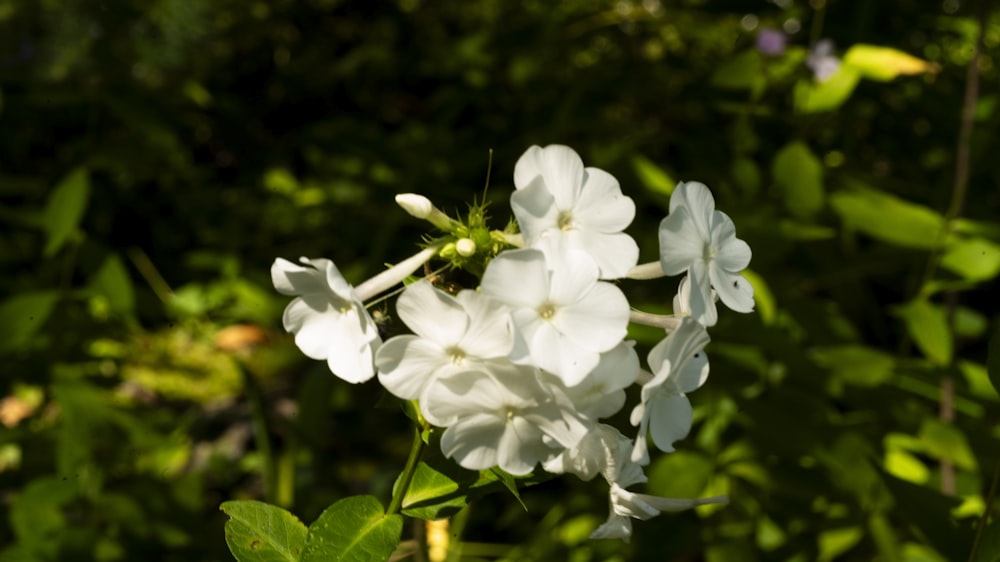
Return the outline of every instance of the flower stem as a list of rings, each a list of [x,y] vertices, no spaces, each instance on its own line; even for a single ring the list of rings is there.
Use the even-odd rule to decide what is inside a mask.
[[[403,499],[408,489],[414,475],[425,446],[424,442],[421,435],[421,428],[418,426],[414,428],[414,437],[411,447],[410,453],[403,471],[400,476],[392,498],[385,515],[391,515],[400,511],[402,506]]]

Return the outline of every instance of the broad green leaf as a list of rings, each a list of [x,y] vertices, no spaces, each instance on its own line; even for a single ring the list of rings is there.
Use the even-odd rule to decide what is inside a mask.
[[[92,278],[91,283],[92,290],[101,295],[106,299],[112,311],[121,314],[131,313],[134,307],[134,295],[132,282],[122,261],[116,254],[110,254]]]
[[[711,80],[712,85],[726,89],[751,89],[759,82],[763,82],[762,61],[760,53],[755,49],[750,49],[738,54],[718,67],[713,74]]]
[[[818,348],[812,351],[812,357],[817,363],[831,370],[836,377],[850,384],[860,386],[876,386],[881,384],[891,377],[895,364],[894,358],[888,354],[876,349],[860,345],[844,345]]]
[[[651,192],[670,196],[677,184],[670,176],[667,172],[644,156],[637,155],[632,158],[633,168],[643,185]]]
[[[0,304],[0,351],[4,351],[16,349],[26,344],[43,325],[51,313],[59,299],[58,293],[54,291],[39,291],[35,292],[17,294]]]
[[[887,562],[902,562],[897,536],[888,519],[883,513],[877,512],[871,514],[869,518],[869,535],[874,542],[880,554],[880,560]]]
[[[941,266],[971,281],[983,281],[995,278],[1000,271],[1000,246],[983,238],[974,238],[955,241],[949,245],[941,260]]]
[[[904,247],[926,249],[934,248],[941,243],[941,231],[944,225],[943,217],[938,213],[926,207],[908,202],[886,193],[858,185],[852,190],[833,193],[830,197],[830,204],[848,227],[885,242]]]
[[[842,64],[853,69],[865,78],[878,81],[889,81],[900,75],[910,75],[936,71],[940,68],[937,64],[926,61],[892,48],[863,44],[854,44],[843,57]]]
[[[77,229],[84,213],[89,195],[89,177],[86,169],[77,169],[66,176],[59,184],[50,195],[43,214],[43,225],[48,238],[44,251],[46,258],[54,255],[69,239]]]
[[[31,481],[13,496],[10,506],[9,518],[11,527],[19,542],[28,547],[42,551],[53,551],[58,546],[52,543],[53,536],[66,527],[66,519],[61,507],[73,500],[78,494],[78,483],[74,480],[63,479],[53,476],[42,476]]]
[[[998,322],[988,345],[988,351],[987,370],[990,381],[997,392],[1000,393],[1000,322]]]
[[[309,528],[302,562],[370,562],[387,560],[400,542],[404,517],[398,514],[386,515],[380,502],[372,496],[352,496],[340,500],[327,508]]]
[[[772,172],[776,183],[780,191],[786,208],[793,214],[799,217],[809,217],[821,210],[824,202],[823,169],[819,160],[803,142],[794,141],[784,146],[776,155],[772,164]]]
[[[923,421],[920,429],[919,436],[927,454],[937,459],[953,462],[957,468],[967,470],[975,470],[976,462],[964,434],[954,425],[945,423],[933,418],[928,418]]]
[[[402,503],[402,511],[404,515],[424,519],[438,519],[450,516],[457,512],[467,504],[467,497],[460,489],[460,484],[448,476],[422,462],[418,465]]]
[[[848,99],[859,81],[860,77],[857,71],[846,65],[842,65],[839,69],[825,81],[818,83],[811,78],[799,80],[794,89],[794,105],[797,113],[817,113],[836,109]]]
[[[985,399],[994,402],[1000,402],[1000,391],[994,386],[997,381],[991,380],[992,374],[997,366],[988,367],[985,365],[969,361],[959,360],[957,362],[959,369],[965,380],[969,392],[972,397]],[[991,341],[990,345],[991,349],[997,342]],[[1000,354],[1000,349],[996,352]]]
[[[260,501],[226,501],[219,508],[231,518],[225,525],[226,542],[235,558],[240,562],[299,562],[306,542],[307,529],[303,523],[291,513],[281,508]]]
[[[952,357],[953,344],[945,313],[940,307],[934,305],[923,299],[918,299],[896,308],[895,312],[903,321],[910,336],[926,357],[935,364],[941,366],[949,365]]]

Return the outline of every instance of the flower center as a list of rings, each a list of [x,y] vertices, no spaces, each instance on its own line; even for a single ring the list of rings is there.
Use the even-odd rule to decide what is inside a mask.
[[[461,349],[457,347],[452,347],[447,350],[450,361],[455,365],[461,365],[463,361],[466,356],[465,352]]]
[[[574,223],[572,214],[568,211],[562,211],[559,215],[557,222],[557,224],[560,230],[565,231],[572,230],[574,227]]]
[[[555,306],[552,303],[546,302],[539,307],[537,311],[540,317],[545,320],[551,320],[555,316],[556,310]]]
[[[507,407],[506,410],[506,423],[508,424],[512,423],[515,413],[515,411],[513,407]]]
[[[717,248],[713,245],[709,244],[706,244],[703,251],[703,260],[708,261],[714,259],[718,252]]]

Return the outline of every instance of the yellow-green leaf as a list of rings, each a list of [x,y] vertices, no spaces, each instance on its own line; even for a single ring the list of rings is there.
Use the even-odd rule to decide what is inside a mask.
[[[43,254],[48,257],[54,255],[69,239],[76,231],[83,216],[89,195],[89,179],[86,169],[77,169],[69,174],[61,181],[50,195],[43,213],[42,222],[48,238]]]
[[[926,357],[932,362],[940,366],[947,366],[952,359],[953,345],[945,313],[939,306],[934,305],[923,299],[917,299],[897,308],[895,312],[903,321],[910,336]]]
[[[647,158],[641,155],[637,155],[632,158],[632,165],[643,186],[653,193],[657,193],[668,196],[672,193],[677,184],[667,172]]]
[[[859,72],[848,66],[842,65],[837,71],[823,82],[817,82],[810,78],[800,80],[796,85],[794,91],[794,105],[797,113],[814,113],[828,111],[838,108],[850,97],[860,78]]]
[[[862,44],[855,44],[848,50],[843,59],[842,64],[852,68],[865,78],[878,81],[889,81],[901,75],[910,75],[928,72],[935,72],[940,68],[937,64],[918,58],[893,48]]]
[[[930,249],[935,247],[941,243],[941,231],[944,225],[944,219],[940,214],[926,207],[905,201],[892,195],[857,184],[853,190],[836,192],[830,195],[830,204],[848,227],[885,242],[904,247]]]

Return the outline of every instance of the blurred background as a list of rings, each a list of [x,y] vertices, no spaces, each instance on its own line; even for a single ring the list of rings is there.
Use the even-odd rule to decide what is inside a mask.
[[[568,143],[591,165],[611,171],[640,210],[631,229],[646,262],[657,258],[656,230],[676,181],[704,181],[752,248],[758,311],[746,316],[724,310],[712,333],[710,381],[693,396],[695,428],[674,454],[654,456],[647,492],[679,498],[728,493],[732,502],[637,523],[631,544],[585,538],[608,515],[605,484],[561,478],[521,490],[526,510],[508,492],[483,496],[461,515],[462,560],[946,561],[968,559],[1000,453],[1000,403],[985,366],[1000,272],[999,9],[984,0],[857,2],[843,0],[395,1],[303,0],[0,0],[0,561],[230,560],[218,505],[228,499],[263,499],[284,506],[309,524],[330,503],[349,494],[372,493],[386,501],[409,448],[408,420],[374,382],[352,387],[300,354],[279,324],[287,299],[272,290],[268,269],[275,258],[330,257],[354,283],[413,253],[426,229],[392,203],[396,192],[420,192],[452,214],[461,214],[486,186],[495,228],[507,224],[514,162],[532,144]],[[677,279],[621,283],[635,307],[668,312]],[[979,559],[1000,555],[1000,532],[995,522],[979,541]],[[638,330],[633,334],[643,357],[659,334]],[[973,58],[978,91],[966,96]],[[418,523],[404,529],[405,540],[423,536]],[[632,402],[613,422],[625,431]],[[394,308],[382,306],[392,333]],[[962,134],[963,107],[972,133]]]

